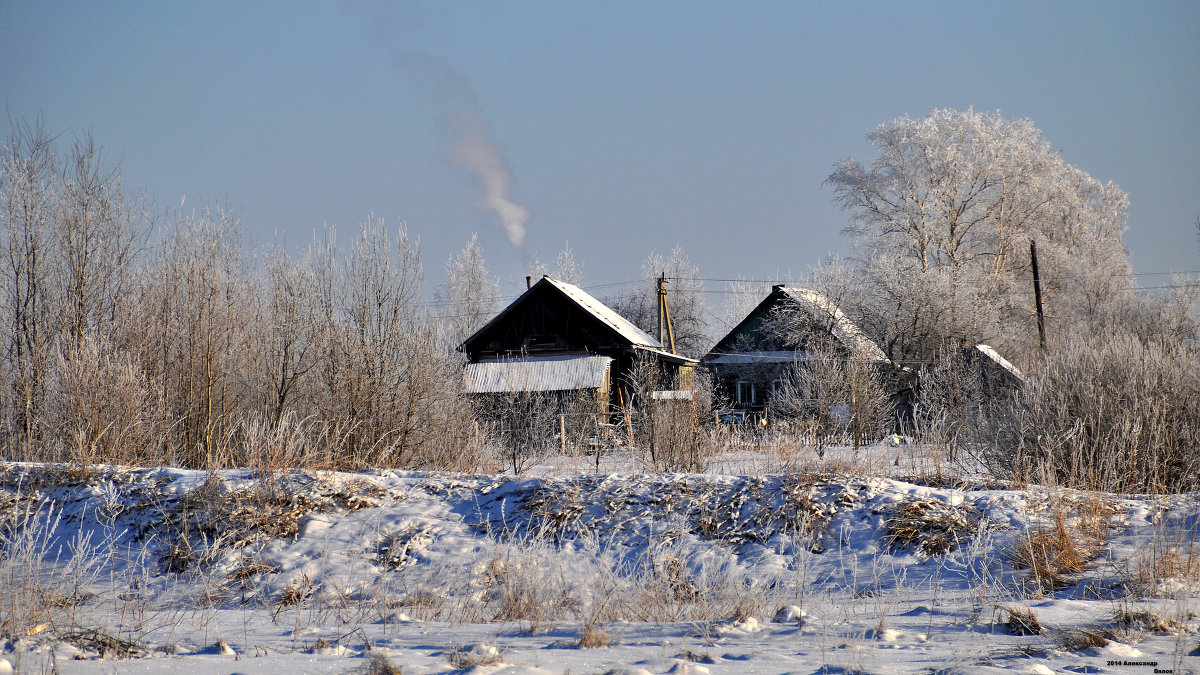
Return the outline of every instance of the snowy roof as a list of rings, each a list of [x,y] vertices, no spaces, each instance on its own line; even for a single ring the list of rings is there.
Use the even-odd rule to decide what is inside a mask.
[[[548,283],[567,295],[570,299],[616,331],[634,346],[665,353],[669,353],[663,344],[639,328],[631,322],[577,286],[545,276],[540,283]]]
[[[1025,379],[1020,370],[1014,365],[1001,356],[991,346],[984,344],[977,344],[974,348],[996,363],[1021,381]]]
[[[884,361],[888,360],[885,354],[872,339],[868,336],[833,303],[823,294],[808,289],[796,287],[778,286],[779,290],[816,317],[828,318],[833,335],[846,346],[856,358],[873,361]]]
[[[633,348],[653,353],[667,360],[680,364],[697,363],[696,359],[670,352],[664,345],[628,320],[582,289],[574,285],[545,276],[529,289],[537,289],[545,284],[555,289],[573,303],[610,329]],[[482,334],[506,316],[527,295],[522,295],[465,341],[460,349],[466,346],[478,335]]]
[[[584,389],[597,389],[604,386],[612,359],[605,356],[577,355],[573,356],[548,356],[475,362],[467,364],[464,369],[464,384],[467,393],[497,393],[543,391],[566,391]]]

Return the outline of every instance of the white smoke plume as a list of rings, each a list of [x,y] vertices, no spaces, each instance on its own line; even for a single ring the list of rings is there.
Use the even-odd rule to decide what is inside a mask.
[[[405,64],[420,79],[429,78],[437,91],[444,129],[452,148],[455,163],[465,169],[478,181],[482,194],[476,203],[477,207],[496,216],[511,244],[518,249],[523,248],[531,215],[529,210],[511,200],[512,176],[509,168],[490,132],[476,96],[465,78],[441,61],[428,56],[418,57],[410,56],[404,59]]]
[[[477,203],[478,208],[494,213],[499,219],[511,244],[518,249],[523,247],[527,232],[526,227],[531,218],[530,210],[509,200],[512,180],[509,169],[494,141],[490,137],[483,119],[474,111],[460,111],[458,118],[453,121],[452,128],[455,160],[478,179],[483,193]]]
[[[476,203],[477,207],[494,215],[498,220],[511,244],[518,250],[523,250],[530,214],[529,210],[511,200],[512,175],[499,147],[492,136],[478,100],[468,80],[444,61],[429,54],[414,51],[409,44],[414,32],[426,26],[425,6],[421,3],[393,2],[389,0],[343,0],[343,8],[365,19],[373,39],[389,50],[400,66],[410,74],[418,84],[430,87],[436,96],[443,128],[453,153],[453,161],[466,170],[478,181],[482,194]]]

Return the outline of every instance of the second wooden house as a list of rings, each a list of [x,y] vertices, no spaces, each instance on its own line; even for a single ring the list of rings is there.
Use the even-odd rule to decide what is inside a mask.
[[[884,352],[834,304],[823,295],[805,288],[776,285],[768,295],[703,357],[702,362],[713,374],[717,391],[731,406],[737,416],[761,415],[770,408],[772,399],[785,387],[790,372],[810,359],[831,357],[863,361],[877,368],[891,371],[892,367]]]

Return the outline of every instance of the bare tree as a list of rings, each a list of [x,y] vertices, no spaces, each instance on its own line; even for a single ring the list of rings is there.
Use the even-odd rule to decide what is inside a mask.
[[[659,361],[650,355],[643,354],[637,359],[626,383],[631,392],[635,410],[636,428],[635,439],[644,444],[651,464],[656,470],[698,472],[705,470],[711,450],[699,421],[702,408],[707,419],[710,390],[707,382],[700,382],[698,397],[696,391],[689,391],[686,398],[675,397],[676,392],[663,391],[675,386]]]
[[[250,373],[244,368],[259,358],[248,354],[254,346],[252,318],[259,314],[253,303],[259,295],[248,272],[236,219],[228,210],[205,208],[190,214],[179,213],[141,281],[143,294],[139,306],[150,315],[134,328],[144,335],[130,338],[140,351],[139,357],[149,377],[158,382],[173,425],[170,444],[177,461],[192,466],[206,466],[220,462],[216,456],[235,416],[249,412]]]
[[[349,253],[344,284],[335,306],[340,309],[331,337],[335,344],[326,371],[331,398],[325,415],[332,417],[344,415],[354,423],[349,449],[357,462],[365,462],[377,445],[388,437],[395,428],[393,417],[395,396],[389,385],[405,363],[405,333],[412,328],[417,317],[422,275],[418,243],[410,240],[404,227],[398,230],[395,249],[382,221],[369,218]]]
[[[556,255],[554,278],[569,284],[576,285],[580,285],[583,280],[583,266],[575,258],[573,250],[567,243],[562,250]]]
[[[267,269],[270,297],[266,310],[265,348],[267,353],[266,373],[273,385],[269,405],[271,419],[276,425],[280,423],[294,393],[303,378],[315,367],[319,352],[317,298],[317,279],[311,249],[306,259],[296,264],[280,251],[272,252],[267,261]]]
[[[771,406],[772,413],[781,418],[803,420],[812,434],[822,457],[827,444],[849,440],[854,447],[878,439],[892,426],[895,411],[884,385],[884,376],[878,364],[815,349],[791,367],[777,387]]]
[[[123,302],[127,300],[127,286],[135,257],[142,249],[152,220],[143,202],[127,200],[119,171],[104,166],[102,152],[89,132],[74,143],[62,176],[63,201],[61,215],[56,221],[55,234],[58,266],[61,271],[60,290],[64,328],[68,341],[77,346],[81,344],[85,333],[115,321]]]
[[[3,256],[2,265],[5,320],[5,346],[9,372],[7,387],[12,397],[10,425],[13,442],[27,454],[40,438],[45,399],[45,379],[55,327],[51,309],[51,236],[62,202],[57,183],[57,157],[52,146],[52,139],[39,120],[34,126],[13,121],[11,134],[0,158],[0,242]]]
[[[728,332],[738,325],[771,291],[770,285],[762,282],[749,281],[739,278],[739,280],[726,282],[723,294],[723,300],[718,318],[720,332]]]
[[[1009,399],[1000,402],[981,432],[983,458],[998,475],[1025,480],[1053,480],[1070,487],[1095,490],[1170,493],[1194,490],[1200,487],[1200,462],[1195,451],[1200,444],[1200,416],[1196,416],[1195,402],[1200,399],[1200,376],[1195,367],[1200,355],[1194,342],[1145,344],[1130,336],[1094,344],[1087,338],[1072,338],[1065,347],[1048,355],[1044,363],[1030,373],[1023,387]]]

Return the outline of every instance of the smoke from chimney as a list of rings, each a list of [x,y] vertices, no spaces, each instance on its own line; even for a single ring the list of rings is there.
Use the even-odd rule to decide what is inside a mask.
[[[478,181],[482,194],[476,203],[476,207],[495,215],[513,247],[522,250],[526,237],[527,225],[531,218],[530,210],[511,201],[512,177],[508,165],[491,134],[475,94],[465,77],[455,71],[442,61],[428,56],[409,56],[403,60],[418,78],[425,77],[432,79],[436,91],[444,130],[452,147],[454,161]]]
[[[483,193],[476,206],[492,213],[499,219],[510,242],[515,248],[522,249],[526,236],[526,226],[531,218],[529,210],[509,199],[512,181],[510,171],[498,148],[490,135],[478,110],[460,111],[452,126],[455,160],[478,180]]]

